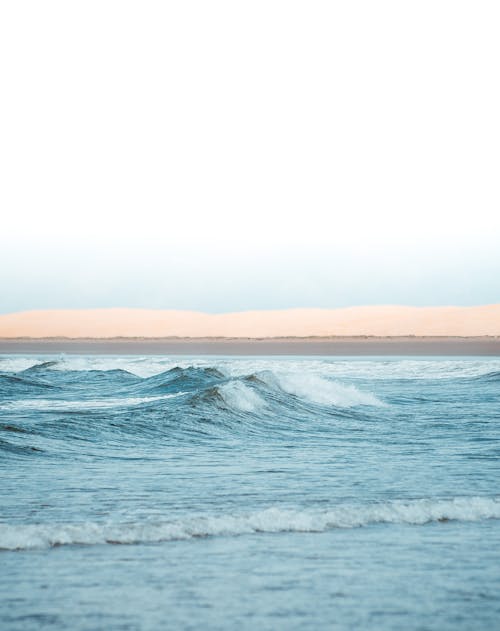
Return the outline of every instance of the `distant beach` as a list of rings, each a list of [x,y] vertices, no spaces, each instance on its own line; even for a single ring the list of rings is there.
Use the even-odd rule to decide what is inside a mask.
[[[292,309],[277,311],[254,311],[219,314],[182,311],[127,309],[104,309],[33,311],[0,315],[0,353],[58,353],[104,354],[255,355],[434,355],[479,355],[500,356],[500,304],[473,307],[422,307],[388,306],[356,307],[341,309]]]
[[[166,339],[251,339],[261,340],[299,338],[346,339],[358,342],[358,338],[387,338],[399,340],[406,338],[479,338],[500,336],[500,304],[465,307],[450,306],[424,307],[386,305],[329,309],[294,309],[250,311],[218,314],[175,310],[127,309],[42,310],[0,314],[0,338],[61,338],[100,339],[123,338]]]
[[[422,356],[500,356],[500,336],[461,337],[367,336],[341,337],[316,337],[244,338],[219,338],[215,337],[197,338],[80,338],[76,339],[60,338],[0,338],[0,353],[37,353],[41,354],[56,353],[81,354],[180,355],[256,355],[375,356],[413,355]]]

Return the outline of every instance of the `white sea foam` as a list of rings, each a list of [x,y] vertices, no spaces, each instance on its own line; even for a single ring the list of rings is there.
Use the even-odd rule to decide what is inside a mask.
[[[74,401],[51,399],[28,399],[4,402],[0,403],[0,410],[12,410],[75,411],[112,408],[133,406],[158,400],[175,398],[184,395],[184,391],[179,393],[145,397],[132,397],[80,400],[72,400]]]
[[[222,360],[225,371],[232,376],[236,377],[252,373],[268,370],[278,373],[308,374],[339,379],[367,379],[371,380],[396,379],[442,379],[476,377],[500,370],[500,360],[491,358],[477,358],[453,359],[440,357],[431,359],[417,358],[413,359],[389,358],[380,359],[336,358],[280,358],[270,357],[268,358],[238,358]]]
[[[219,387],[219,391],[224,400],[231,408],[246,412],[254,412],[265,407],[265,401],[254,391],[239,381],[230,381]]]
[[[102,370],[123,369],[141,377],[150,377],[176,367],[185,368],[192,366],[199,367],[213,366],[232,376],[236,377],[264,370],[271,370],[275,372],[308,373],[325,377],[346,378],[381,379],[401,378],[406,379],[425,379],[429,378],[444,379],[463,377],[477,377],[491,372],[500,371],[500,360],[491,358],[417,358],[413,359],[387,358],[360,359],[356,358],[327,358],[304,359],[278,357],[260,358],[201,358],[166,356],[122,356],[100,355],[84,356],[59,354],[39,356],[0,356],[0,371],[17,372],[45,361],[58,361],[50,370]]]
[[[40,359],[31,357],[15,356],[4,356],[0,358],[0,372],[19,372],[41,363]]]
[[[281,374],[275,375],[275,379],[283,391],[322,405],[332,405],[340,407],[350,407],[360,405],[381,406],[385,404],[371,393],[362,391],[353,385],[344,385],[334,381],[312,374],[285,374]]]
[[[126,370],[140,377],[149,377],[166,371],[177,366],[186,367],[194,365],[193,361],[185,360],[177,361],[168,357],[155,356],[147,357],[135,356],[87,355],[61,355],[25,356],[8,356],[0,357],[0,372],[18,372],[35,366],[47,361],[56,361],[55,365],[51,366],[49,370],[60,371],[79,371],[100,370],[104,371],[118,369]],[[210,365],[207,361],[202,365]]]
[[[207,515],[191,516],[176,520],[153,521],[147,520],[137,523],[101,523],[91,522],[68,524],[0,524],[0,550],[18,550],[76,544],[84,545],[149,543],[211,536],[232,536],[257,533],[298,532],[323,532],[337,528],[352,528],[382,523],[391,524],[423,525],[430,522],[463,521],[477,521],[491,519],[500,519],[500,502],[499,498],[477,497],[434,500],[430,499],[398,500],[390,502],[364,505],[340,505],[327,510],[293,510],[274,507],[251,513],[219,516]]]

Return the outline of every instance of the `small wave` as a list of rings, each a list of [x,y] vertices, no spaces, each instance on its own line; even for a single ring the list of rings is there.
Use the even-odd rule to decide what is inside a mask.
[[[494,371],[479,376],[478,379],[480,379],[486,381],[500,381],[500,371]]]
[[[149,392],[180,389],[185,390],[192,390],[205,387],[223,380],[225,377],[222,372],[215,368],[211,367],[195,367],[191,366],[186,368],[175,367],[152,377],[144,378],[138,386],[142,391],[149,391]]]
[[[67,385],[73,383],[99,385],[107,382],[119,385],[127,385],[142,381],[142,379],[126,370],[122,369],[98,370],[94,369],[77,371],[73,370],[65,370],[48,368],[47,370],[40,368],[34,371],[30,368],[20,374],[38,378],[43,377],[43,380],[60,385]]]
[[[328,510],[293,510],[274,507],[248,514],[213,516],[193,516],[178,520],[134,523],[100,523],[90,522],[75,524],[0,524],[0,550],[20,550],[68,545],[120,544],[155,543],[200,537],[219,536],[232,536],[257,533],[301,532],[318,533],[338,528],[353,528],[378,524],[395,524],[422,525],[433,522],[464,521],[477,521],[489,519],[500,519],[500,503],[498,499],[483,497],[464,497],[444,500],[421,499],[404,501],[400,500],[385,503],[355,506],[341,505]]]
[[[17,433],[29,433],[26,429],[10,424],[0,424],[0,430],[3,431]]]
[[[0,397],[4,397],[13,396],[36,392],[42,392],[55,387],[53,385],[40,380],[36,380],[30,377],[22,376],[15,374],[0,374]]]
[[[43,452],[43,450],[37,447],[28,445],[19,445],[5,440],[0,438],[0,453],[4,452],[20,456],[31,456],[35,452]],[[0,544],[0,550],[1,548],[1,542]],[[0,526],[1,529],[1,523]]]
[[[179,397],[185,394],[183,391],[178,393],[146,397],[134,397],[112,398],[89,400],[75,400],[37,399],[21,400],[3,403],[0,403],[0,410],[29,410],[52,411],[75,411],[101,409],[124,407],[129,407],[151,402]]]
[[[94,369],[87,371],[79,371],[84,372],[89,376],[100,378],[115,378],[130,381],[136,381],[141,379],[129,371],[119,368],[113,368],[115,369],[104,370],[100,370]]]
[[[41,371],[52,368],[58,364],[58,361],[53,360],[55,361],[47,361],[33,365],[23,371],[25,373],[31,373]]]

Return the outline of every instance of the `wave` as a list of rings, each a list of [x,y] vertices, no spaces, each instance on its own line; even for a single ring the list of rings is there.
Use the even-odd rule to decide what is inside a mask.
[[[27,373],[29,373],[42,371],[47,369],[52,368],[58,364],[58,360],[51,360],[35,364],[27,368],[22,372]]]
[[[500,371],[493,371],[479,376],[478,379],[480,379],[486,381],[500,381]]]
[[[189,390],[194,390],[206,387],[224,380],[226,377],[221,371],[214,367],[196,367],[190,366],[185,368],[175,367],[151,377],[140,379],[140,383],[137,384],[136,390],[143,392],[166,391],[175,391],[176,389]]]
[[[27,375],[33,375],[38,379],[43,376],[44,381],[59,385],[67,385],[73,383],[88,383],[98,385],[105,382],[111,382],[115,384],[129,384],[143,381],[143,379],[123,369],[117,368],[106,370],[98,370],[94,369],[77,371],[78,370],[56,370],[51,367],[52,364],[57,365],[54,361],[45,363],[26,370],[18,374]]]
[[[468,522],[493,519],[500,519],[500,502],[499,498],[477,497],[458,497],[450,499],[427,499],[401,500],[363,505],[340,505],[327,510],[296,510],[273,507],[251,513],[220,515],[197,515],[175,520],[152,521],[148,520],[135,523],[100,523],[92,522],[60,524],[0,524],[0,550],[21,550],[69,545],[121,544],[156,543],[201,537],[220,536],[233,536],[249,534],[290,532],[319,533],[339,528],[346,529],[381,524],[422,525],[435,522],[464,521]]]
[[[152,377],[140,379],[129,391],[137,393],[172,392],[179,390],[196,393],[194,401],[214,402],[219,405],[223,402],[230,408],[247,412],[253,412],[263,409],[266,404],[265,400],[270,393],[293,396],[317,404],[326,406],[349,407],[360,405],[381,406],[386,405],[373,394],[361,390],[353,385],[343,385],[338,382],[315,375],[275,372],[270,370],[232,377],[228,376],[218,368],[213,366],[189,366],[184,368],[175,367]]]
[[[30,456],[34,453],[43,453],[43,450],[37,447],[29,445],[18,445],[4,439],[0,438],[0,452],[9,453],[18,456]],[[4,426],[0,429],[6,431],[18,433],[29,433],[25,430],[12,426]]]
[[[268,408],[272,405],[283,407],[291,405],[295,408],[295,402],[290,399],[290,395],[306,404],[311,403],[325,407],[346,408],[363,405],[380,407],[387,405],[370,393],[362,391],[356,387],[343,385],[336,382],[312,376],[277,375],[270,371],[266,371],[249,375],[240,380],[234,379],[207,389],[195,395],[192,400],[195,403],[202,402],[242,412],[258,412]]]
[[[358,423],[370,418],[370,409],[353,409],[357,406],[383,406],[383,402],[374,395],[353,385],[345,385],[333,380],[305,373],[280,372],[268,370],[236,377],[229,376],[215,366],[177,366],[152,377],[144,378],[133,375],[120,367],[107,370],[61,371],[58,364],[44,362],[36,365],[36,370],[4,376],[6,381],[15,385],[8,390],[0,388],[0,419],[10,426],[18,426],[31,434],[51,440],[48,451],[63,454],[76,439],[94,442],[109,440],[127,442],[132,434],[137,439],[149,440],[152,436],[175,441],[209,440],[216,437],[257,434],[262,437],[295,434],[298,430],[323,431],[331,425],[332,419],[353,419]],[[13,450],[0,444],[0,452]],[[0,435],[8,431],[0,426]],[[56,388],[47,392],[45,387]],[[20,417],[15,425],[16,413]],[[20,436],[17,442],[25,442]]]
[[[0,374],[0,397],[10,397],[30,393],[37,393],[44,392],[48,389],[55,388],[52,384],[29,377],[22,376],[18,374]]]

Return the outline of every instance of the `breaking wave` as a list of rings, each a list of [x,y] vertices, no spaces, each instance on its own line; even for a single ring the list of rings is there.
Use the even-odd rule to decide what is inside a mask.
[[[377,397],[370,393],[362,391],[353,385],[345,385],[313,374],[288,374],[276,375],[272,373],[261,373],[260,377],[269,385],[278,387],[285,392],[321,405],[341,407],[351,407],[359,405],[380,406],[384,405]]]
[[[458,497],[450,499],[430,499],[396,500],[389,502],[360,505],[340,505],[324,510],[296,510],[273,507],[249,513],[220,515],[196,515],[174,520],[145,520],[141,522],[113,523],[100,523],[94,522],[59,524],[0,524],[0,550],[23,550],[68,545],[124,544],[155,543],[203,537],[237,536],[246,534],[291,532],[320,533],[335,529],[355,528],[377,524],[395,524],[420,525],[436,522],[463,521],[467,522],[494,519],[500,519],[500,502],[499,498],[477,497]]]

